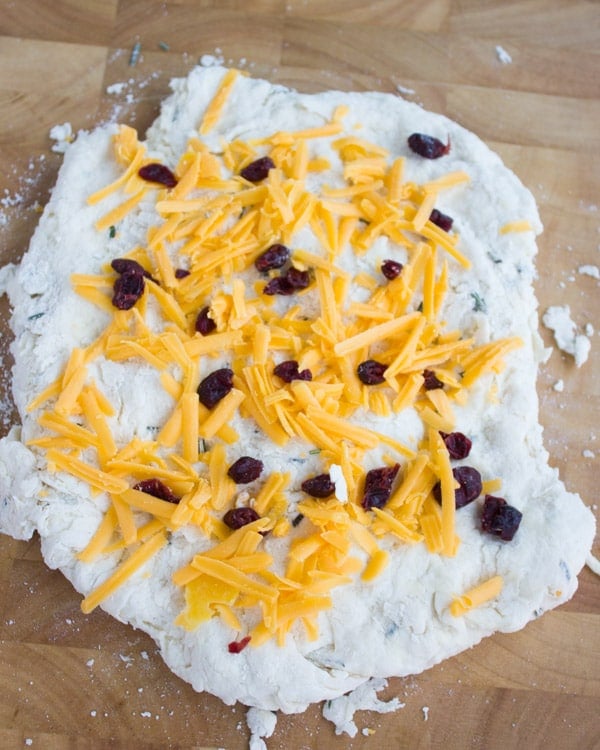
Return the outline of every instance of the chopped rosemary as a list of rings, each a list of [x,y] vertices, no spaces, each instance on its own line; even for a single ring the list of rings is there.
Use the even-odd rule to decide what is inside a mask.
[[[159,41],[158,45],[160,49],[164,51],[169,51],[170,49],[170,45],[163,41]]]
[[[116,227],[113,225],[112,224],[109,228],[109,238],[113,239],[116,235]]]
[[[141,50],[141,42],[136,42],[133,47],[131,53],[129,61],[129,66],[135,66],[137,63],[140,56]]]
[[[487,306],[485,300],[476,292],[471,292],[470,295],[472,298],[474,303],[473,306],[473,311],[478,312],[487,312]]]

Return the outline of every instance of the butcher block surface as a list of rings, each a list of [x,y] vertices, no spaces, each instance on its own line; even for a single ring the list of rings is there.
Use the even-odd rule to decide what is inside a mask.
[[[579,328],[592,324],[590,359],[580,368],[556,348],[546,328],[541,333],[552,354],[539,373],[538,392],[547,448],[566,485],[597,512],[600,451],[600,302],[598,271],[600,257],[600,3],[593,0],[372,0],[226,0],[0,0],[0,264],[17,260],[25,250],[62,159],[51,151],[48,129],[67,120],[76,130],[111,120],[135,125],[142,133],[155,116],[172,77],[184,75],[205,55],[306,92],[330,89],[387,91],[447,115],[485,139],[535,194],[546,230],[539,241],[537,290],[541,313],[550,305],[568,305]],[[99,610],[85,617],[80,610],[80,597],[62,576],[43,565],[37,538],[27,542],[0,537],[0,748],[162,748],[239,750],[249,745],[244,706],[225,706],[211,695],[199,694],[167,670],[149,637],[115,621]],[[534,621],[519,633],[499,635],[419,676],[391,680],[382,697],[398,696],[405,706],[392,714],[356,713],[357,736],[337,735],[317,705],[301,715],[281,715],[268,749],[418,748],[502,750],[509,748],[586,750],[600,747],[600,580],[585,567],[576,596],[566,605]],[[1,300],[0,425],[3,435],[16,420],[10,404],[8,305]],[[107,94],[108,85],[123,83],[119,93]],[[131,56],[135,44],[140,44],[137,62]]]

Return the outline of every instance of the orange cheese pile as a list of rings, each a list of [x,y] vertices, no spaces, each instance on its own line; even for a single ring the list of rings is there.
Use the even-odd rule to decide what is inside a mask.
[[[484,374],[501,371],[506,353],[522,344],[516,337],[477,346],[458,331],[446,330],[440,318],[451,264],[471,265],[459,248],[459,236],[439,229],[429,218],[439,193],[469,180],[465,172],[452,173],[420,186],[403,180],[403,158],[392,160],[384,149],[357,137],[342,136],[344,109],[339,107],[324,127],[277,133],[262,139],[224,143],[222,156],[210,152],[200,137],[216,125],[237,77],[234,71],[225,79],[175,170],[179,183],[170,191],[140,179],[138,169],[150,161],[134,130],[123,125],[115,139],[116,158],[124,169],[119,179],[87,199],[93,205],[118,190],[124,200],[95,224],[99,232],[115,226],[152,194],[159,219],[148,231],[146,243],[127,254],[151,273],[142,297],[131,310],[117,310],[111,303],[114,275],[109,266],[98,276],[73,274],[73,287],[82,297],[112,315],[108,326],[90,347],[73,350],[62,375],[31,403],[48,435],[30,442],[45,450],[49,470],[64,471],[86,482],[92,494],[108,492],[111,503],[91,541],[78,557],[84,562],[120,549],[123,559],[109,579],[83,600],[84,612],[94,608],[163,547],[169,534],[187,524],[199,528],[214,545],[173,575],[175,583],[185,588],[186,607],[176,622],[190,630],[216,614],[236,632],[243,629],[239,610],[258,606],[262,622],[250,633],[255,646],[273,637],[281,644],[294,623],[301,622],[310,638],[318,637],[318,614],[332,606],[331,589],[351,582],[359,574],[368,582],[387,566],[389,542],[426,545],[430,553],[453,556],[460,542],[454,531],[454,484],[448,453],[439,432],[455,429],[454,404],[465,403],[468,387]],[[238,488],[227,475],[228,450],[239,438],[231,422],[238,416],[261,429],[265,437],[284,451],[291,438],[300,438],[307,452],[318,453],[324,471],[339,465],[348,488],[348,501],[303,499],[295,510],[306,519],[297,529],[291,526],[289,475],[275,472],[258,480],[252,503],[261,519],[232,532],[222,521],[224,513],[235,505]],[[152,442],[137,438],[119,446],[108,427],[115,410],[89,375],[90,364],[100,357],[115,361],[142,361],[156,370],[161,384],[173,401],[172,411]],[[245,273],[273,242],[290,245],[292,265],[311,274],[310,288],[298,294],[284,313],[278,313],[277,301],[261,292],[266,282],[250,283]],[[378,269],[353,275],[339,265],[346,248],[363,256],[381,235],[405,249],[409,259],[396,280],[383,279]],[[399,479],[385,507],[367,512],[360,506],[367,452],[382,448],[387,464],[402,463]],[[426,432],[417,451],[351,420],[358,409],[393,418],[408,407],[417,410]],[[210,411],[198,401],[199,372],[212,371],[211,360],[226,356],[234,373],[234,388]],[[330,169],[328,161],[311,155],[311,142],[326,138],[341,160],[345,185],[315,193],[306,187],[309,173]],[[272,374],[276,362],[292,358],[313,373],[313,380],[285,383]],[[384,385],[366,387],[355,374],[359,363],[373,357],[387,366]],[[148,478],[158,478],[182,499],[176,505],[132,488],[135,483]],[[277,166],[256,186],[238,175],[245,166],[267,154]],[[261,532],[290,539],[284,568],[277,571]],[[205,337],[194,331],[195,316],[207,304],[218,329]],[[294,246],[294,236],[308,226],[322,247],[319,254]],[[427,391],[423,386],[423,370],[432,370],[446,387]],[[319,312],[309,319],[303,313],[303,296],[315,296]],[[162,329],[151,329],[146,314],[150,305],[162,313]],[[442,505],[433,500],[432,487],[441,482]],[[353,301],[353,289],[367,290],[365,302]],[[190,271],[183,279],[176,276],[178,266]]]

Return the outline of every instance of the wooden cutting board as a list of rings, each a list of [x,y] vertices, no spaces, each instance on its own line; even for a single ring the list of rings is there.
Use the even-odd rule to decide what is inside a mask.
[[[109,119],[135,124],[142,132],[154,116],[172,75],[184,75],[202,54],[213,55],[252,74],[310,91],[334,88],[393,92],[453,118],[485,139],[535,193],[546,229],[540,241],[538,294],[542,311],[551,304],[569,304],[576,324],[600,327],[599,280],[577,269],[600,262],[600,57],[600,5],[596,2],[553,0],[411,0],[407,2],[340,0],[176,0],[170,3],[153,0],[0,0],[0,263],[17,259],[26,247],[61,161],[50,149],[49,127],[69,120],[75,130]],[[85,617],[79,610],[80,599],[61,575],[44,567],[37,543],[0,538],[0,746],[4,748],[246,748],[248,739],[243,706],[225,707],[216,698],[196,693],[167,670],[149,638],[97,612]],[[301,716],[281,716],[268,748],[482,748],[568,748],[600,748],[599,702],[600,690],[600,581],[585,568],[574,600],[515,634],[500,635],[418,677],[391,680],[384,696],[399,696],[405,706],[392,715],[357,713],[358,736],[337,736],[315,706]],[[541,372],[538,387],[547,448],[567,485],[596,509],[600,447],[600,345],[594,332],[590,360],[579,369],[555,348]],[[8,405],[7,306],[2,306],[2,429],[5,433],[14,417]],[[130,53],[138,41],[142,51],[134,66]],[[123,83],[119,93],[107,94],[107,85]]]

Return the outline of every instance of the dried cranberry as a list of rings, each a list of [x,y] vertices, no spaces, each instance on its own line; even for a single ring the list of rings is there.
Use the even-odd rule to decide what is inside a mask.
[[[304,481],[301,485],[303,491],[313,497],[322,499],[331,496],[335,491],[335,484],[331,480],[329,473],[324,473],[310,478]]]
[[[261,518],[258,513],[251,507],[239,507],[227,511],[223,518],[223,522],[230,528],[234,530],[238,529]]]
[[[209,317],[210,308],[206,305],[199,313],[196,319],[195,326],[195,330],[204,336],[209,334],[217,328],[215,321]]]
[[[362,503],[362,507],[368,510],[374,507],[381,508],[385,505],[389,498],[391,493],[393,483],[399,469],[399,464],[389,467],[383,467],[371,470],[366,474]]]
[[[174,494],[170,488],[165,485],[162,481],[157,478],[153,478],[149,479],[143,480],[134,485],[133,489],[140,491],[162,500],[176,504],[180,502],[180,498]]]
[[[290,283],[285,276],[280,275],[273,278],[267,283],[263,289],[263,293],[270,296],[277,295],[288,296],[294,294],[295,288]]]
[[[403,265],[400,263],[391,259],[387,259],[382,262],[381,267],[381,272],[388,280],[392,280],[398,277],[403,269]]]
[[[245,484],[253,481],[259,477],[263,469],[263,461],[248,456],[243,456],[236,460],[229,468],[227,474],[238,484]]]
[[[426,390],[431,390],[443,388],[443,382],[438,379],[433,371],[427,369],[423,371],[424,382],[424,386]]]
[[[296,290],[308,287],[310,280],[310,275],[308,271],[304,271],[291,267],[285,273],[270,280],[263,289],[263,293],[269,295],[292,295]]]
[[[503,498],[486,495],[484,502],[481,520],[481,526],[483,531],[497,536],[506,541],[511,541],[519,527],[522,517],[522,513],[514,507],[508,504]]]
[[[360,363],[357,368],[357,374],[359,379],[366,385],[375,385],[383,383],[385,379],[384,374],[387,366],[375,360],[370,359]]]
[[[471,440],[461,432],[456,432],[448,433],[440,432],[442,438],[445,444],[449,454],[452,459],[463,459],[469,456],[472,445]]]
[[[290,256],[290,251],[285,245],[279,244],[273,244],[259,256],[255,261],[255,266],[259,272],[264,272],[284,266]]]
[[[133,273],[145,276],[149,275],[147,271],[143,267],[143,266],[133,259],[125,258],[116,258],[111,261],[111,266],[117,273],[122,274]]]
[[[158,163],[151,163],[141,167],[138,171],[138,175],[143,179],[150,182],[161,184],[168,188],[172,188],[176,186],[177,180],[172,171],[165,165]]]
[[[297,360],[288,360],[278,364],[274,368],[273,373],[284,381],[288,383],[294,380],[303,380],[308,381],[312,380],[312,374],[310,370],[306,369],[299,371],[299,366]]]
[[[466,466],[463,466],[453,469],[452,473],[455,480],[459,483],[459,487],[455,489],[455,506],[457,509],[465,506],[473,501],[480,495],[482,488],[482,482],[480,473],[472,467]],[[433,494],[436,500],[441,503],[441,486],[439,482],[433,488]]]
[[[296,289],[302,289],[308,287],[310,282],[310,275],[308,271],[302,271],[292,266],[286,273],[285,276],[289,283]]]
[[[125,273],[119,276],[115,281],[113,285],[114,293],[112,299],[112,303],[118,310],[127,310],[133,307],[143,294],[145,284],[144,280],[144,276],[136,272],[132,273]]]
[[[228,652],[234,654],[240,653],[249,643],[251,640],[251,636],[247,636],[238,641],[233,641],[228,644]]]
[[[254,161],[241,170],[240,175],[245,179],[253,183],[259,182],[267,177],[269,170],[275,167],[273,160],[269,157],[265,156]]]
[[[233,386],[232,377],[233,379],[233,371],[227,368],[222,368],[213,372],[201,381],[197,391],[201,403],[208,408],[212,408],[225,396],[230,392]]]
[[[453,219],[449,216],[443,213],[437,209],[433,209],[430,215],[429,220],[443,230],[449,232],[452,227],[453,223]]]
[[[412,151],[425,158],[432,159],[436,159],[450,152],[450,139],[446,145],[438,139],[432,136],[419,133],[412,133],[408,139],[408,144]]]
[[[182,268],[176,268],[174,274],[176,279],[182,279],[190,275],[190,271],[188,269]]]

